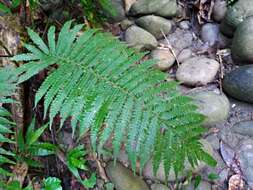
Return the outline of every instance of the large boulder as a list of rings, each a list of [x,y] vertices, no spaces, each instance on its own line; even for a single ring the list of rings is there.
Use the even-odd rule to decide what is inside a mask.
[[[141,27],[143,28],[152,34],[158,39],[162,38],[163,37],[163,33],[166,35],[170,32],[172,27],[172,23],[171,21],[166,19],[162,17],[151,15],[147,15],[149,16],[143,16],[136,20],[136,24]]]
[[[253,103],[253,66],[249,65],[245,65],[247,66],[242,66],[225,75],[223,82],[223,87],[225,92],[229,95],[239,100],[251,103]]]
[[[249,17],[238,26],[234,35],[234,39],[233,37],[231,52],[232,50],[232,56],[234,60],[240,63],[251,63],[253,64],[253,22],[253,16],[252,16],[250,17]]]
[[[129,46],[135,48],[139,50],[150,50],[155,49],[158,44],[158,43],[155,37],[151,34],[145,30],[137,26],[134,25],[130,27],[126,30],[125,37],[125,39]]]
[[[130,170],[126,168],[122,165],[118,163],[114,164],[113,162],[109,162],[107,166],[106,167],[106,172],[109,178],[112,182],[117,190],[149,190],[149,188],[145,182],[139,177],[133,174]]]
[[[228,36],[231,37],[233,36],[234,32],[239,24],[242,22],[248,17],[253,15],[253,1],[251,0],[238,0],[233,6],[229,7],[229,8],[226,13],[225,17],[222,22],[221,25],[221,32]]]
[[[132,5],[129,11],[129,14],[134,16],[138,15],[142,15],[153,14],[165,17],[171,17],[176,15],[177,11],[177,4],[176,0],[138,0]]]

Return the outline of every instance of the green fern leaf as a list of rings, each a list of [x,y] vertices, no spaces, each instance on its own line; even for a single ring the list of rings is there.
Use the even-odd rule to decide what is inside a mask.
[[[137,160],[141,160],[141,170],[150,158],[154,157],[154,171],[163,162],[167,174],[172,168],[176,174],[182,170],[186,159],[190,159],[193,166],[198,159],[213,164],[207,155],[201,157],[202,147],[198,145],[200,136],[204,130],[200,127],[204,117],[196,111],[197,107],[193,105],[190,97],[180,95],[177,89],[177,82],[166,81],[166,74],[158,71],[153,67],[154,61],[142,61],[143,53],[137,53],[111,35],[94,30],[89,30],[78,36],[77,34],[83,26],[79,25],[71,27],[72,21],[67,21],[59,33],[58,39],[55,39],[55,28],[50,26],[48,34],[48,48],[34,32],[28,31],[35,46],[26,46],[29,52],[23,56],[16,55],[13,60],[29,62],[17,69],[22,82],[37,73],[41,70],[51,65],[57,64],[57,68],[46,78],[36,94],[35,105],[44,97],[45,116],[49,110],[50,125],[52,124],[55,116],[61,114],[61,127],[66,119],[71,118],[73,133],[78,132],[80,138],[89,131],[93,149],[102,150],[104,145],[108,140],[112,140],[114,156],[116,160],[122,144],[125,144],[133,168]],[[193,147],[195,153],[189,157],[188,147]],[[165,145],[169,142],[169,146]]]

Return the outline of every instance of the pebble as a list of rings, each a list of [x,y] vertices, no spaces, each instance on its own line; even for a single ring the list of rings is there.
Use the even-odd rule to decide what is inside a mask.
[[[138,0],[124,0],[125,10],[127,14],[130,9],[132,5],[133,4]]]
[[[219,33],[219,25],[210,23],[206,23],[208,24],[204,24],[201,29],[201,39],[204,40],[202,41],[207,43],[211,46],[213,46],[218,39]]]
[[[226,0],[216,0],[214,4],[212,15],[215,21],[220,22],[222,21],[225,16],[227,9],[227,4]]]
[[[174,63],[175,62],[175,58],[172,53],[171,53],[169,49],[156,49],[151,52],[151,57],[156,60],[157,60],[157,62],[155,66],[157,68],[162,71],[168,70]]]
[[[205,138],[212,146],[214,150],[218,150],[220,147],[219,142],[219,138],[216,136],[218,135],[212,134],[210,135],[209,135]]]
[[[189,30],[190,28],[190,22],[188,21],[181,21],[179,24],[179,28],[180,28],[184,30]]]
[[[235,124],[231,129],[233,132],[243,135],[253,137],[253,121],[251,120],[249,121],[242,121]]]
[[[117,190],[149,190],[149,188],[145,182],[145,181],[136,175],[134,175],[132,171],[122,165],[118,163],[117,162],[115,166],[113,162],[109,162],[106,167],[106,171],[107,175],[114,185]]]
[[[122,1],[123,0],[110,0],[111,3],[114,8],[114,10],[113,14],[108,11],[106,11],[106,14],[108,17],[109,18],[108,21],[113,23],[114,22],[119,22],[125,19],[125,12],[124,5]]]
[[[163,33],[166,35],[170,32],[172,27],[172,23],[171,21],[159,16],[149,15],[147,16],[143,16],[136,20],[136,24],[146,30],[152,34],[158,39],[164,37]]]
[[[129,46],[132,47],[133,47],[139,50],[150,50],[155,49],[158,44],[158,43],[155,37],[151,34],[145,30],[137,26],[134,26],[134,25],[130,27],[126,30],[125,37],[125,39]]]
[[[193,97],[194,102],[198,107],[199,112],[204,115],[206,116],[206,118],[203,124],[203,125],[208,127],[212,127],[217,124],[224,122],[227,118],[229,114],[230,106],[229,100],[227,98],[224,94],[217,94],[217,93],[213,91],[202,90],[198,90],[194,91],[194,89],[189,95]]]
[[[225,75],[223,82],[223,87],[225,92],[229,95],[239,100],[251,103],[253,103],[253,66],[251,65],[246,65],[238,68]]]
[[[177,4],[176,0],[138,0],[132,5],[129,11],[129,14],[133,16],[139,15],[143,15],[152,14],[164,17],[171,17],[176,15],[177,11]]]
[[[166,45],[168,44],[167,41],[168,40],[173,49],[177,54],[183,50],[184,49],[192,46],[194,38],[193,37],[193,33],[188,30],[184,30],[177,28],[174,32],[167,36],[167,40],[161,40],[161,42],[159,43]]]
[[[213,81],[219,69],[219,64],[216,60],[207,58],[205,57],[192,57],[192,58],[185,60],[178,68],[176,75],[177,80],[178,80],[184,84],[192,86],[201,85],[205,85],[208,83]]]
[[[192,55],[192,50],[188,48],[187,49],[183,49],[179,54],[177,57],[178,62],[181,63],[186,60],[190,58]]]
[[[125,20],[121,21],[120,25],[123,30],[125,30],[131,26],[134,25],[134,21],[127,19],[123,19]]]

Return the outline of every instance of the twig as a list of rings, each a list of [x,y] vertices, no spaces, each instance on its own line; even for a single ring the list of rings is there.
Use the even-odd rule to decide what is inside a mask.
[[[12,55],[11,53],[1,40],[0,41],[0,45],[6,52],[9,56],[13,56]]]
[[[221,58],[222,51],[219,50],[216,55],[217,55],[219,63],[220,63],[220,72],[218,80],[219,84],[220,92],[222,93],[223,92],[222,87],[222,80],[224,76],[224,68],[223,64],[222,57]]]
[[[13,55],[0,55],[0,59],[2,57],[13,57]]]
[[[164,33],[162,29],[161,30],[161,31],[167,43],[167,45],[170,51],[175,58],[178,66],[179,66],[179,62],[177,58],[177,56],[170,43],[168,39]]]

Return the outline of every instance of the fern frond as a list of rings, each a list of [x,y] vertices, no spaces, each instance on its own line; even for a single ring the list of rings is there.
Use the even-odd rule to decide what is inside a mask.
[[[200,155],[203,151],[198,140],[203,131],[200,126],[204,117],[196,112],[196,107],[191,103],[191,98],[179,94],[176,82],[166,82],[166,74],[158,71],[153,67],[154,61],[141,61],[145,53],[137,53],[111,35],[94,30],[88,30],[79,37],[77,35],[83,25],[78,25],[72,28],[71,21],[64,24],[57,40],[55,38],[55,27],[50,27],[48,34],[48,46],[33,32],[29,29],[29,34],[34,44],[33,46],[26,46],[29,52],[23,56],[17,55],[11,60],[22,61],[28,61],[28,63],[18,68],[21,81],[30,77],[48,66],[57,64],[57,68],[45,80],[36,94],[35,105],[44,97],[45,116],[49,110],[50,125],[57,114],[61,115],[61,127],[67,118],[71,118],[73,133],[78,132],[80,138],[89,131],[93,148],[96,149],[98,143],[98,150],[102,149],[107,140],[112,139],[114,155],[116,159],[122,144],[125,143],[133,168],[137,159],[141,160],[141,169],[150,158],[154,156],[154,170],[158,168],[160,162],[164,163],[166,174],[172,168],[176,174],[182,169],[186,159],[190,160],[193,165],[200,159],[210,162],[210,157]],[[195,155],[189,155],[188,147],[194,148]]]

